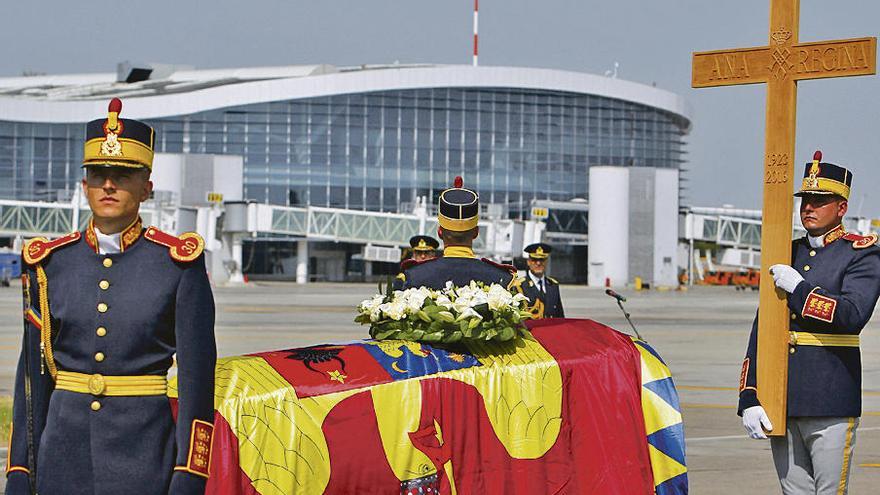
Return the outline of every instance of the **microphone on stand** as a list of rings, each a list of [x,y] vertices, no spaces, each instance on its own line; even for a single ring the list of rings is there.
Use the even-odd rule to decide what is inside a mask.
[[[623,296],[617,293],[613,290],[609,288],[605,290],[606,295],[610,296],[621,302],[626,302],[627,299]]]
[[[634,332],[639,340],[644,340],[641,336],[632,322],[630,318],[630,315],[623,307],[622,303],[626,301],[625,297],[617,293],[609,288],[605,290],[605,294],[615,299],[617,303]]]

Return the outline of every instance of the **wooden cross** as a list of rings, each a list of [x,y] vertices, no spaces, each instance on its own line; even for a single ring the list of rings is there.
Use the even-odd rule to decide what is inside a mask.
[[[776,263],[790,264],[793,203],[793,187],[798,181],[794,166],[797,80],[876,74],[876,38],[872,37],[798,44],[799,0],[770,0],[770,23],[769,46],[693,53],[692,84],[693,88],[762,83],[767,83],[766,126],[765,141],[760,293],[757,353],[758,367],[757,372],[758,396],[774,427],[771,435],[784,437],[786,430],[786,411],[789,331],[789,314],[784,291],[776,290],[768,269]]]

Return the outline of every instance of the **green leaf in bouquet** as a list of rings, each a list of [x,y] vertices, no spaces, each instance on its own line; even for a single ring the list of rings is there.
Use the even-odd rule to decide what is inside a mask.
[[[422,309],[431,319],[435,319],[439,313],[443,311],[444,308],[434,304],[426,304]]]
[[[503,328],[499,334],[500,340],[505,341],[510,340],[514,338],[516,334],[513,328],[508,326]]]
[[[454,316],[451,312],[447,311],[439,311],[438,313],[437,311],[437,316],[441,321],[449,323],[455,322],[456,320]]]
[[[421,320],[427,323],[431,323],[431,318],[422,310],[418,310],[420,311],[416,312],[416,316]]]
[[[442,340],[443,343],[453,343],[461,341],[464,335],[461,331],[456,331],[446,334]]]
[[[475,329],[479,324],[480,326],[481,320],[478,318],[473,318],[469,321],[468,326],[468,328],[473,329]]]
[[[370,332],[371,337],[378,340],[383,340],[391,338],[398,331],[392,328],[382,327],[375,327],[371,327]]]
[[[460,331],[465,332],[469,330],[469,324],[468,320],[463,319],[458,321],[458,326]]]
[[[435,332],[431,333],[425,334],[421,340],[425,342],[434,343],[441,342],[444,335],[444,332]]]
[[[474,338],[474,333],[475,335],[474,329],[470,328],[471,327],[466,325],[464,329],[455,330],[462,333],[464,337],[470,339]]]

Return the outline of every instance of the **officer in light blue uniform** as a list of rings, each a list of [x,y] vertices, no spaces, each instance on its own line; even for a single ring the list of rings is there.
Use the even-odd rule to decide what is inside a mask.
[[[87,123],[84,157],[86,172],[83,188],[92,210],[92,219],[86,229],[54,240],[39,238],[29,241],[23,249],[24,329],[23,347],[16,376],[12,431],[7,466],[7,494],[136,494],[140,495],[203,494],[208,476],[213,422],[213,391],[216,350],[214,334],[214,302],[205,267],[202,238],[192,232],[177,237],[143,225],[137,211],[141,202],[149,197],[154,137],[153,128],[135,120],[119,118],[122,103],[114,98],[106,118]],[[167,393],[166,375],[176,352],[179,399],[175,417]]]
[[[472,281],[480,281],[486,283],[497,283],[510,288],[516,283],[515,267],[496,263],[484,258],[477,258],[473,250],[473,243],[479,233],[479,198],[476,192],[463,187],[462,177],[456,177],[452,188],[444,190],[439,197],[438,235],[444,243],[443,257],[418,262],[411,260],[404,261],[401,267],[403,271],[394,283],[398,289],[424,286],[435,289],[442,289],[450,281],[456,286],[466,286]]]
[[[557,280],[546,275],[546,265],[552,251],[552,247],[545,243],[534,243],[525,247],[524,252],[528,254],[528,272],[526,277],[522,282],[522,292],[530,299],[530,309],[535,319],[548,318],[565,318],[559,288],[559,284]]]
[[[801,189],[796,195],[801,197],[800,217],[808,235],[792,242],[792,265],[774,265],[771,270],[776,287],[786,292],[791,315],[789,356],[786,436],[771,437],[771,448],[780,483],[785,494],[833,494],[846,493],[861,408],[861,370],[859,334],[871,317],[880,293],[880,247],[876,246],[877,235],[862,236],[845,232],[842,225],[853,176],[846,168],[821,161],[821,153],[817,152],[813,162],[807,163]],[[757,361],[757,318],[755,318],[741,375],[738,413],[743,417],[743,425],[752,438],[763,439],[773,426],[760,403],[756,377]]]

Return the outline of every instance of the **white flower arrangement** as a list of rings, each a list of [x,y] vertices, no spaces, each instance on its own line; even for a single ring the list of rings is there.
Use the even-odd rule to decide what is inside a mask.
[[[444,289],[438,290],[421,287],[392,292],[386,295],[379,294],[358,304],[355,322],[370,326],[370,335],[376,339],[397,339],[438,343],[452,343],[470,340],[494,341],[506,341],[525,331],[522,321],[533,316],[526,310],[528,299],[525,295],[511,292],[501,285],[471,281],[468,286],[456,287],[449,281]]]

